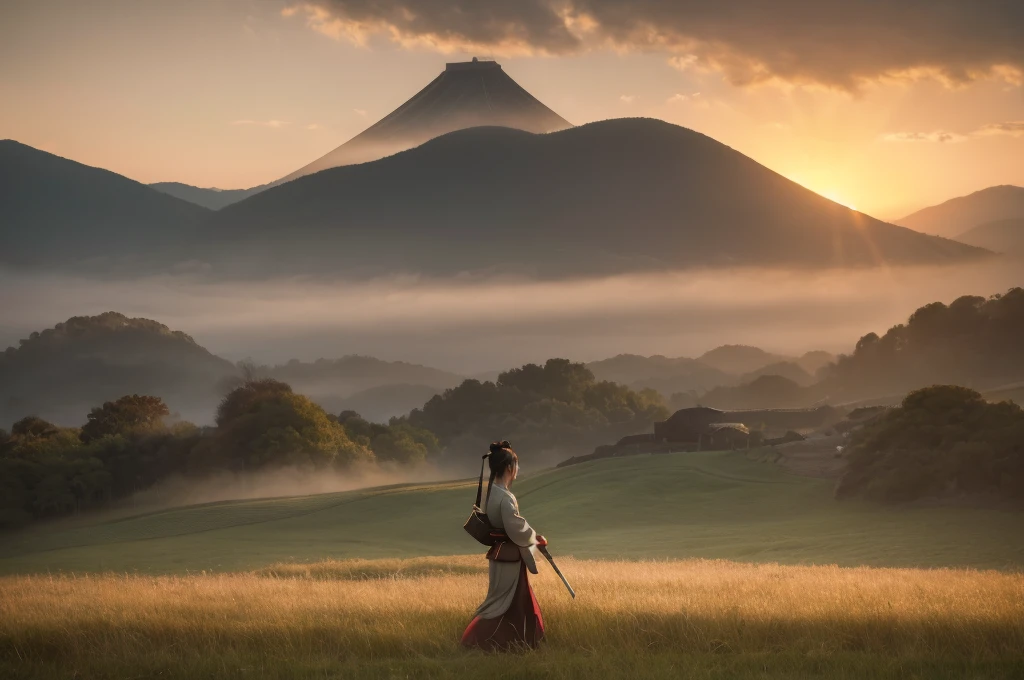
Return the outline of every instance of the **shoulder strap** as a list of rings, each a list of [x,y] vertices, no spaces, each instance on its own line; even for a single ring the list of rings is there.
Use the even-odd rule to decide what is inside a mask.
[[[486,512],[486,508],[481,508],[480,504],[482,499],[482,489],[484,470],[487,458],[490,456],[490,453],[483,455],[482,460],[478,488],[475,501],[475,507],[480,508],[482,512]]]

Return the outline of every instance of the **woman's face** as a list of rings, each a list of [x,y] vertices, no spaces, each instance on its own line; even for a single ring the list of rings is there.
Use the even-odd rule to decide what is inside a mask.
[[[514,481],[517,477],[519,469],[518,463],[517,461],[512,464],[511,472],[510,481]]]

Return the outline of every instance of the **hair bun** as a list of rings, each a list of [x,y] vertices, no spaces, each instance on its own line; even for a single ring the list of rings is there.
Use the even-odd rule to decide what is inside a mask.
[[[507,450],[511,449],[511,445],[508,440],[503,440],[503,441],[491,443],[489,449],[492,454],[497,453],[502,450]]]

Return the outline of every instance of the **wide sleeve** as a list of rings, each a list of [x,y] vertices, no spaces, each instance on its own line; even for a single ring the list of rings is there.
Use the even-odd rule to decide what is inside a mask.
[[[521,547],[530,547],[536,543],[536,533],[526,520],[519,513],[517,502],[512,497],[505,497],[501,504],[501,514],[505,532],[513,543]]]

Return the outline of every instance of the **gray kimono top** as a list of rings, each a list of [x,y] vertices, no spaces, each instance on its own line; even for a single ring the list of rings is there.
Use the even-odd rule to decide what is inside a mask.
[[[535,555],[536,533],[526,520],[519,514],[518,504],[514,495],[505,488],[496,484],[491,487],[490,497],[487,503],[486,513],[492,526],[505,531],[511,541],[518,546],[523,562],[531,573],[537,573],[537,565]],[[476,612],[478,616],[487,619],[496,618],[504,614],[511,605],[518,583],[521,563],[489,560],[489,584],[487,596]]]

